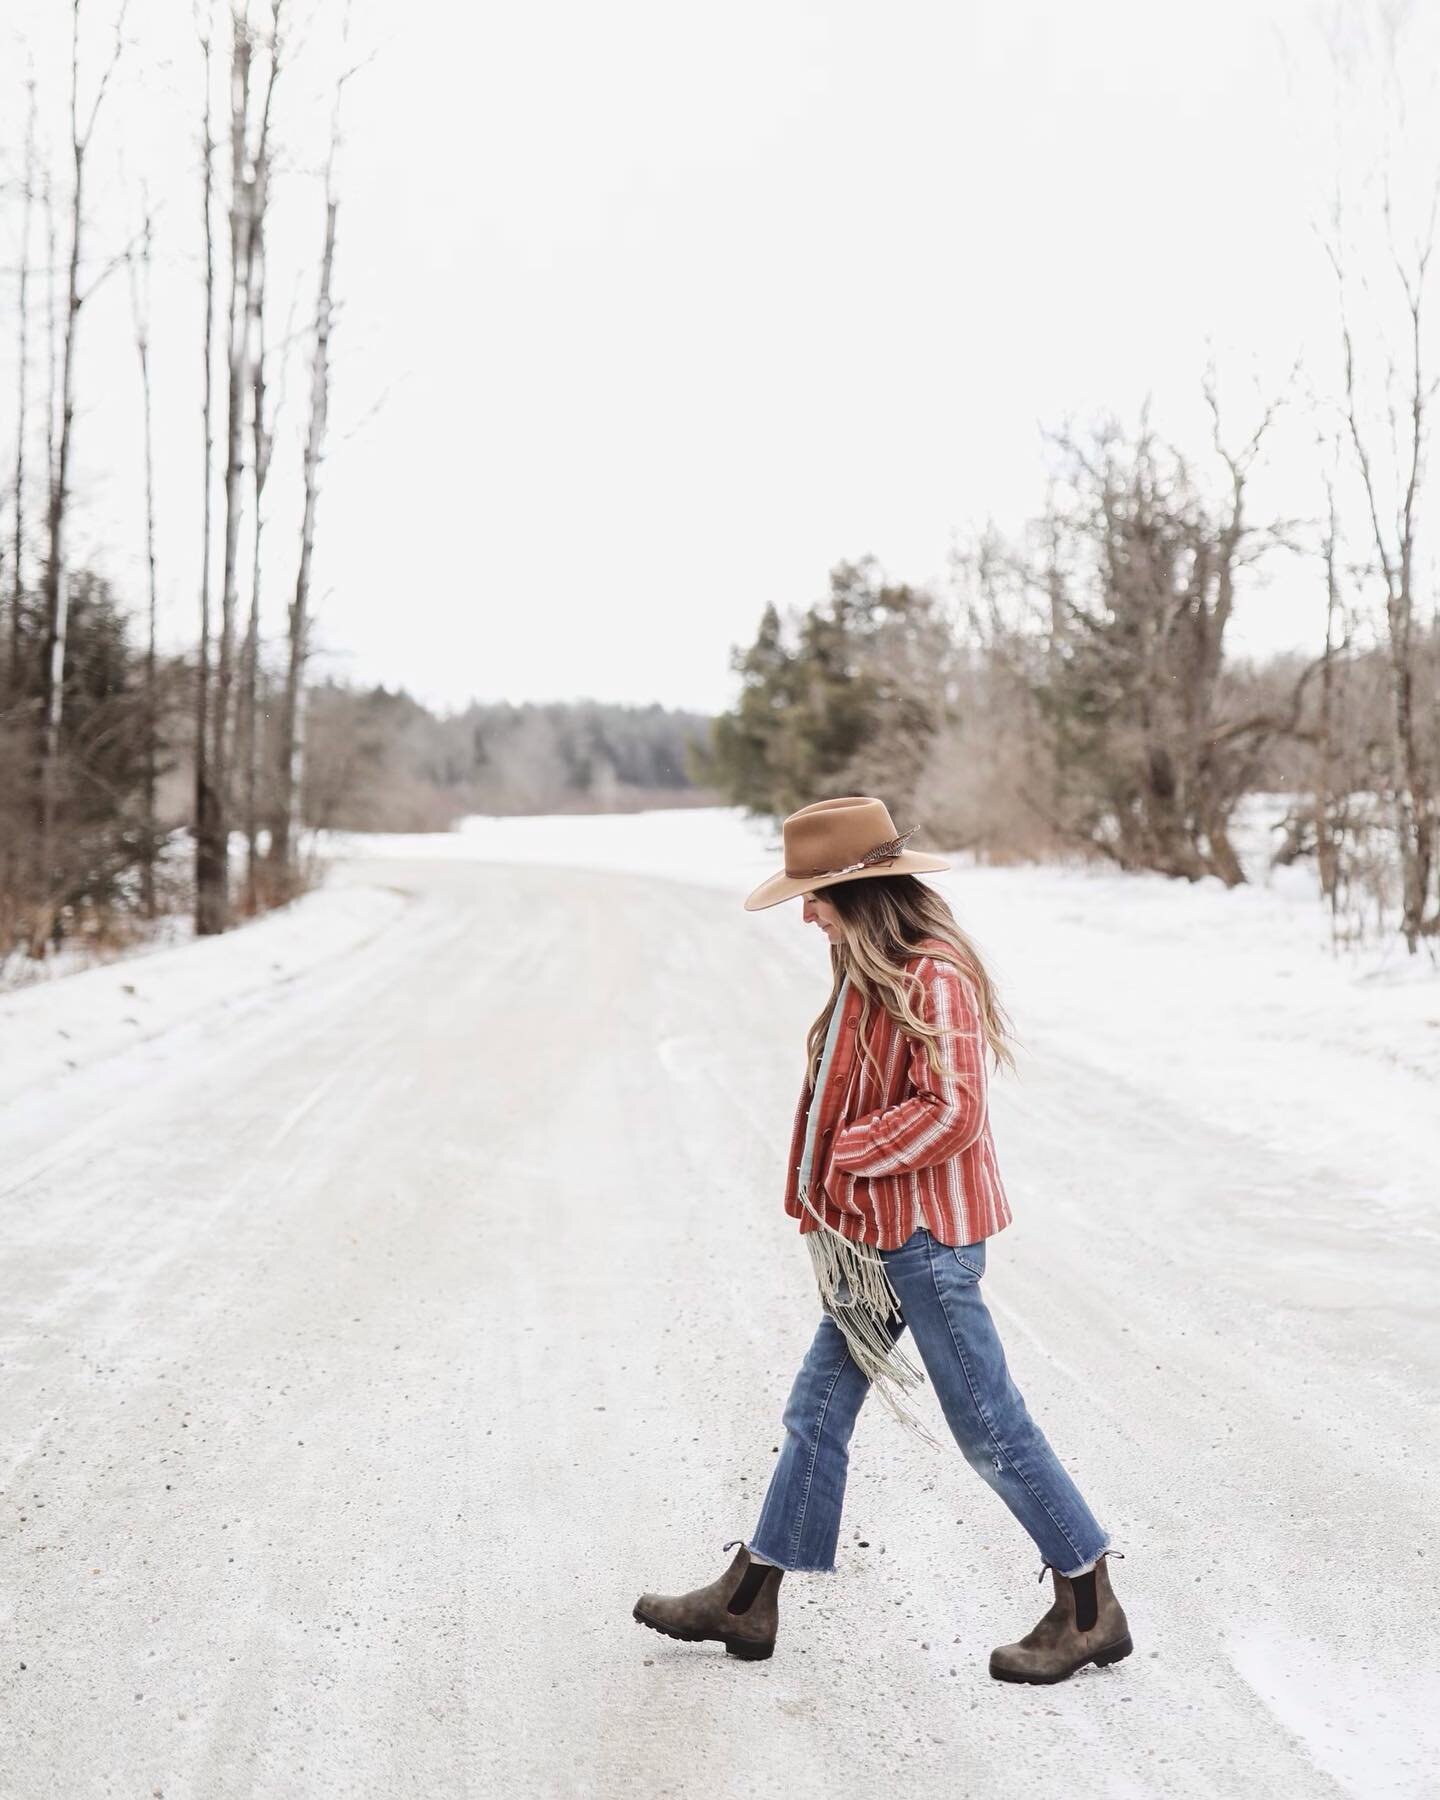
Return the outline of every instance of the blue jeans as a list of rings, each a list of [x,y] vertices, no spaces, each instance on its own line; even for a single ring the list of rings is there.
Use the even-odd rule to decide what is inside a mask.
[[[892,1341],[908,1328],[964,1459],[1004,1501],[1053,1568],[1067,1577],[1088,1571],[1111,1544],[1046,1439],[1009,1374],[1002,1345],[980,1288],[987,1256],[984,1240],[958,1248],[944,1245],[922,1226],[898,1249],[881,1252],[903,1316],[886,1322]],[[748,1549],[788,1571],[833,1571],[848,1469],[850,1438],[870,1383],[850,1357],[843,1335],[828,1314],[823,1316],[783,1411],[784,1442]]]

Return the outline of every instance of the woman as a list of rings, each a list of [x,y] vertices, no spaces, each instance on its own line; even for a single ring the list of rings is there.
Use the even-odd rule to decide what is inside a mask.
[[[987,1118],[985,1055],[1013,1067],[1005,1016],[979,955],[941,895],[915,877],[950,866],[934,856],[909,851],[880,800],[850,796],[806,806],[783,821],[785,867],[748,896],[747,911],[803,896],[803,919],[821,928],[831,945],[832,995],[809,1032],[807,1078],[794,1121],[784,1202],[810,1251],[824,1314],[782,1414],[786,1435],[755,1529],[721,1577],[679,1597],[644,1593],[634,1608],[635,1619],[674,1638],[723,1641],[729,1653],[751,1660],[771,1656],[778,1627],[778,1588],[785,1572],[834,1570],[853,1424],[872,1386],[905,1424],[933,1442],[901,1396],[925,1379],[897,1344],[907,1325],[960,1451],[1029,1533],[1053,1575],[1054,1603],[1026,1637],[991,1652],[990,1675],[1009,1682],[1050,1683],[1131,1654],[1132,1638],[1109,1577],[1110,1541],[1024,1405],[981,1291],[988,1239],[1012,1221]]]

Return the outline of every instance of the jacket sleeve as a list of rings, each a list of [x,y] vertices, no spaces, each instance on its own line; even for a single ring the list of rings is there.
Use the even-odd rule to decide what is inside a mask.
[[[987,1083],[984,1059],[987,1047],[982,1024],[961,976],[950,964],[928,959],[917,968],[925,987],[921,1016],[943,1033],[939,1054],[947,1072],[936,1074],[931,1068],[921,1039],[908,1039],[908,1077],[912,1093],[901,1101],[858,1118],[837,1131],[831,1146],[831,1159],[836,1167],[864,1177],[888,1176],[940,1163],[962,1152],[980,1136],[986,1121]]]

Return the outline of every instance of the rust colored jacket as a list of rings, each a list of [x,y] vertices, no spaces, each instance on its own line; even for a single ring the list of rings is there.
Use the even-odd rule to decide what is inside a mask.
[[[882,1078],[860,1054],[858,1042],[862,998],[852,985],[847,993],[833,1059],[821,1094],[809,1198],[829,1225],[847,1237],[893,1250],[924,1224],[940,1242],[958,1247],[1001,1231],[1013,1218],[998,1169],[987,1113],[986,1043],[973,986],[952,963],[923,953],[905,965],[924,983],[921,1016],[945,1033],[939,1053],[949,1073],[932,1072],[922,1042],[899,1031],[879,1006],[873,1007],[865,1036]],[[794,1117],[784,1201],[786,1212],[800,1220],[801,1234],[819,1228],[800,1202],[797,1186],[811,1100],[808,1077]]]

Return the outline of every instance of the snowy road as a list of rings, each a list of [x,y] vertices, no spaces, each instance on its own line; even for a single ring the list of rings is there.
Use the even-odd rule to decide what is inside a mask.
[[[1029,924],[1011,871],[974,886],[982,939],[1016,975],[1024,1080],[996,1084],[994,1130],[1017,1219],[992,1242],[986,1286],[1019,1386],[1125,1558],[1113,1566],[1138,1649],[1125,1663],[1043,1690],[992,1682],[988,1649],[1027,1630],[1048,1602],[1038,1552],[956,1452],[940,1460],[872,1406],[858,1425],[838,1573],[786,1580],[775,1659],[754,1666],[642,1631],[629,1617],[637,1593],[709,1581],[752,1525],[774,1457],[782,1403],[817,1316],[806,1260],[777,1196],[804,1029],[824,996],[823,946],[788,909],[747,917],[732,893],[629,873],[392,860],[337,868],[334,883],[403,889],[405,909],[341,955],[62,1076],[44,1068],[0,1113],[0,1517],[0,1793],[8,1800],[527,1796],[1263,1796],[1268,1800],[1440,1795],[1435,1635],[1438,1237],[1422,1076],[1389,1070],[1414,1131],[1370,1191],[1361,1161],[1301,1152],[1271,1117],[1164,1075],[1144,1045],[1130,1059],[1019,973]],[[1076,917],[1055,940],[1068,965],[1107,953],[1098,929]],[[1178,998],[1173,1035],[1211,1002],[1202,983]]]

